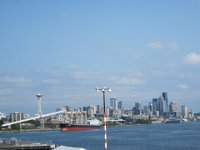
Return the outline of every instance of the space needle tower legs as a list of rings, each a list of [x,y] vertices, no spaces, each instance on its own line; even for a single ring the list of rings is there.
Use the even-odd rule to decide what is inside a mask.
[[[38,114],[40,117],[41,130],[42,129],[44,129],[44,119],[42,117],[42,95],[41,94],[37,94],[36,96],[38,99]]]

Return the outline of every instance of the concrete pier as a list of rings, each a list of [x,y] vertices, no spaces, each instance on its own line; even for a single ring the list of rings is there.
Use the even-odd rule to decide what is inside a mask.
[[[55,145],[53,144],[49,144],[35,143],[27,141],[23,141],[15,139],[0,139],[0,150],[26,150],[24,149],[29,150],[51,150],[55,148]]]

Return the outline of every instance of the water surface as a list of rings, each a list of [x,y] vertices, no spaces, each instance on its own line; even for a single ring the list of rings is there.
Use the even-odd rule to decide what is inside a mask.
[[[108,150],[180,150],[196,150],[200,149],[200,123],[188,123],[184,124],[170,124],[148,125],[125,126],[108,128],[107,134],[108,138]],[[47,143],[51,142],[56,144],[70,146],[87,148],[85,149],[90,150],[104,150],[104,141],[103,128],[99,130],[97,130],[74,132],[47,131],[22,132],[20,133],[1,133],[0,138],[9,138],[14,137],[20,140],[30,140],[34,142],[47,142]]]

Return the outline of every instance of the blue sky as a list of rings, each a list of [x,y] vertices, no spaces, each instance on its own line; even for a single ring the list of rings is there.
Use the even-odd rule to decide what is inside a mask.
[[[1,0],[0,5],[0,106],[0,112],[24,112],[33,114],[37,112],[37,99],[35,95],[39,93],[44,95],[42,100],[43,108],[43,112],[52,112],[58,107],[68,105],[74,108],[81,106],[102,104],[102,94],[94,92],[96,86],[102,87],[104,86],[112,88],[112,93],[107,93],[107,104],[110,97],[116,97],[124,103],[125,108],[131,109],[136,101],[140,101],[146,104],[154,97],[159,97],[163,91],[168,92],[169,101],[177,101],[180,105],[187,105],[189,110],[200,111],[200,31],[200,0],[175,0],[163,1],[155,0],[149,1],[145,0],[137,1],[120,1],[116,0],[106,1],[60,1],[46,0],[42,1],[36,0],[37,1],[15,0],[11,1]]]

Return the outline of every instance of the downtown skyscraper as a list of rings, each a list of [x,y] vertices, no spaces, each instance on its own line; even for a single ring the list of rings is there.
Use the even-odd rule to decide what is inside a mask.
[[[117,103],[118,105],[117,100],[117,98],[115,97],[111,98],[110,99],[110,107],[116,109],[117,109]]]
[[[162,95],[162,96],[164,100],[164,108],[165,106],[164,111],[164,112],[168,113],[169,112],[169,108],[168,99],[167,92],[163,92]]]
[[[168,100],[167,92],[163,92],[161,96],[158,98],[153,98],[152,101],[152,109],[151,107],[153,115],[158,116],[163,116],[169,113],[169,109]]]

